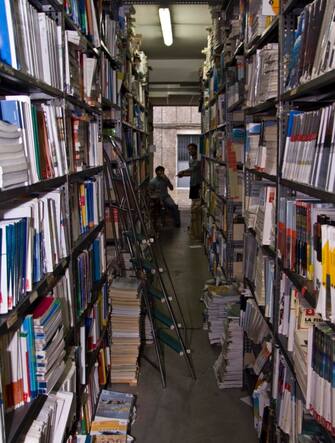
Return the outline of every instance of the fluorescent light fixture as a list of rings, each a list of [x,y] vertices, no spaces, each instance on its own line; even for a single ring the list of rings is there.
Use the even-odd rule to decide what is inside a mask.
[[[159,15],[162,31],[164,43],[167,46],[171,46],[173,42],[172,28],[171,23],[171,19],[170,12],[169,8],[159,8]]]

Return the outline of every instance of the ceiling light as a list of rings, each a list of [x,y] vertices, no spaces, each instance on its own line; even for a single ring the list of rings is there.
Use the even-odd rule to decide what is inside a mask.
[[[171,19],[170,12],[169,8],[159,8],[159,14],[162,31],[165,46],[171,46],[173,42],[172,28],[171,23]]]

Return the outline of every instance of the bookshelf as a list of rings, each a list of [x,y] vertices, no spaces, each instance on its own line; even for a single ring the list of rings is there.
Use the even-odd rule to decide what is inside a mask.
[[[207,250],[211,270],[214,274],[224,275],[229,281],[241,274],[243,234],[242,204],[243,150],[243,133],[244,117],[241,108],[243,101],[243,92],[241,88],[241,54],[244,45],[236,42],[236,48],[230,50],[233,54],[228,66],[224,54],[229,50],[224,48],[224,40],[219,40],[227,31],[224,12],[218,7],[212,7],[212,13],[213,21],[216,25],[210,34],[208,46],[205,50],[206,60],[202,68],[201,82],[202,86],[202,98],[200,108],[202,115],[202,153],[204,177],[203,186],[204,220],[205,245]],[[219,32],[215,27],[222,27],[223,31]],[[240,65],[237,69],[237,60]]]
[[[333,61],[325,49],[333,28],[329,23],[334,13],[334,3],[303,0],[282,1],[271,13],[268,2],[253,0],[242,2],[231,0],[224,3],[219,11],[222,40],[219,46],[215,39],[219,33],[214,26],[210,35],[202,77],[203,97],[201,106],[203,127],[204,192],[219,195],[207,199],[204,211],[205,236],[211,261],[215,262],[218,249],[222,248],[222,241],[216,233],[225,214],[221,189],[230,188],[223,171],[219,177],[215,172],[215,167],[226,168],[222,152],[234,128],[243,129],[243,194],[241,200],[241,214],[244,222],[242,279],[245,287],[241,303],[241,323],[245,333],[244,357],[246,364],[244,383],[256,403],[262,400],[263,411],[255,410],[255,426],[259,436],[278,441],[300,441],[301,436],[313,436],[319,441],[334,441],[334,423],[326,404],[317,398],[312,386],[319,390],[333,381],[332,376],[321,370],[321,361],[314,355],[323,351],[323,359],[331,364],[330,339],[334,333],[334,319],[331,300],[332,270],[332,242],[334,199],[333,133],[334,71]],[[318,39],[310,40],[310,22],[318,16]],[[263,369],[259,372],[259,360],[265,359],[264,346],[270,349]],[[288,406],[296,413],[294,421],[286,414]],[[221,112],[214,107],[223,94]],[[334,398],[328,389],[323,398]]]
[[[0,440],[13,443],[30,432],[46,400],[64,402],[65,417],[55,427],[54,441],[63,441],[78,433],[89,433],[100,390],[108,381],[110,365],[109,337],[111,308],[109,294],[113,263],[106,253],[106,244],[103,139],[105,131],[126,147],[124,128],[139,135],[139,151],[129,156],[129,161],[137,165],[135,177],[139,186],[144,186],[149,175],[148,140],[150,128],[147,122],[147,78],[129,64],[125,68],[125,45],[130,45],[127,24],[131,9],[118,3],[86,2],[79,16],[77,0],[67,1],[63,4],[54,0],[24,1],[9,7],[1,5],[3,12],[1,19],[4,44],[0,62],[1,95],[0,112],[2,142],[0,151],[1,179],[0,202],[2,256],[7,255],[8,261],[1,260],[0,346],[2,354],[1,367],[1,409]],[[123,80],[127,74],[130,87],[135,74],[138,89],[131,92],[135,111],[132,119],[122,121],[124,91]],[[7,145],[11,145],[17,161],[12,161],[6,154]],[[28,33],[27,19],[33,24],[33,31]],[[53,420],[52,412],[45,419],[47,423]],[[139,52],[137,44],[134,54]]]

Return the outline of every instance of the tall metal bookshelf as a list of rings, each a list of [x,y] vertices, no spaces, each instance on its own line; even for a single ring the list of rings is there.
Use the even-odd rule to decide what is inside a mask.
[[[237,0],[227,0],[222,4],[222,27],[227,26],[225,36],[219,49],[221,60],[219,70],[222,81],[217,90],[217,95],[212,96],[206,91],[213,75],[214,52],[212,52],[212,66],[207,70],[208,76],[203,84],[204,98],[201,104],[203,123],[203,137],[204,143],[218,131],[224,131],[228,138],[234,126],[233,110],[241,109],[244,115],[241,127],[245,128],[247,141],[247,128],[250,123],[259,123],[271,120],[277,123],[277,132],[276,169],[270,172],[263,168],[249,165],[245,156],[243,167],[244,175],[244,188],[243,211],[246,227],[244,238],[252,237],[255,249],[274,264],[274,282],[271,294],[271,310],[266,299],[259,303],[260,295],[255,279],[251,280],[245,275],[246,269],[244,264],[244,284],[250,291],[248,296],[254,299],[259,312],[268,326],[271,337],[272,351],[267,369],[270,384],[274,381],[272,377],[279,360],[287,367],[292,381],[292,390],[297,400],[301,401],[305,409],[303,423],[312,422],[316,433],[326,441],[333,441],[334,437],[324,424],[314,421],[310,406],[305,404],[304,391],[297,373],[297,360],[293,352],[288,350],[288,339],[280,330],[280,318],[282,314],[281,297],[281,282],[284,275],[312,312],[316,310],[318,295],[312,281],[294,271],[286,266],[280,254],[279,235],[279,202],[282,197],[288,198],[311,197],[315,202],[335,204],[334,193],[283,177],[282,172],[283,158],[288,128],[288,117],[291,110],[307,111],[321,108],[334,101],[334,70],[330,70],[290,89],[286,85],[288,70],[288,58],[296,37],[297,18],[305,6],[313,2],[306,0],[295,0],[281,1],[278,15],[273,16],[267,27],[255,37],[248,41],[245,25],[248,16],[257,2],[252,0],[241,2]],[[246,104],[247,88],[246,75],[240,96],[234,105],[227,106],[227,90],[229,86],[229,77],[226,72],[238,63],[239,58],[245,67],[256,53],[270,43],[278,43],[277,84],[277,94],[252,106]],[[246,210],[247,201],[256,183],[259,188],[274,188],[276,196],[274,219],[272,228],[274,241],[270,244],[260,244],[255,229],[248,228],[248,220]],[[287,435],[279,425],[280,399],[273,397],[273,392],[271,387],[270,398],[270,416],[272,417],[262,430],[270,441],[298,441],[297,435]],[[208,110],[222,93],[226,93],[225,102],[225,120],[211,125]],[[239,18],[242,30],[239,39],[229,37],[229,19],[237,20],[237,15],[231,16],[234,7],[241,12]],[[249,370],[245,374],[245,385],[251,395],[254,391],[257,376],[248,374]],[[204,152],[203,163],[216,162],[220,164],[221,160],[213,157],[212,153]],[[217,188],[206,177],[204,187],[210,189],[212,193],[217,193]],[[226,267],[228,276],[235,279],[228,261]],[[245,242],[244,257],[248,256],[250,245]],[[256,359],[260,350],[252,344]],[[205,221],[210,215],[210,211],[205,207]],[[231,228],[231,218],[228,217],[228,233]],[[231,236],[227,235],[227,252]],[[215,217],[211,217],[209,224],[215,223]],[[245,309],[246,298],[242,302],[242,309]],[[334,329],[334,325],[328,321],[329,326]],[[246,335],[246,350],[248,340]]]
[[[80,186],[88,179],[96,180],[99,176],[103,181],[106,167],[103,162],[103,139],[106,131],[126,150],[124,129],[138,134],[141,145],[137,154],[133,156],[129,155],[128,160],[137,186],[144,186],[150,176],[148,142],[150,128],[147,123],[148,89],[147,79],[137,79],[143,89],[143,102],[139,99],[134,91],[125,89],[131,85],[124,83],[120,88],[120,83],[126,74],[126,69],[132,69],[135,60],[129,59],[129,35],[119,25],[119,12],[123,2],[92,2],[97,18],[99,37],[99,44],[94,44],[92,38],[75,22],[74,17],[69,15],[62,3],[52,0],[27,0],[29,4],[39,12],[44,12],[61,27],[62,39],[63,78],[67,67],[65,61],[65,31],[75,31],[81,43],[80,50],[83,55],[95,58],[99,67],[103,57],[110,73],[115,76],[115,85],[114,98],[106,97],[102,90],[101,71],[95,80],[98,90],[96,103],[90,102],[83,97],[69,92],[64,85],[58,89],[20,69],[16,69],[0,60],[0,93],[7,98],[12,95],[26,95],[40,102],[58,102],[64,113],[71,112],[76,115],[87,115],[98,124],[97,143],[100,150],[101,164],[86,164],[83,170],[77,172],[70,169],[67,174],[46,179],[24,186],[0,190],[0,207],[1,211],[16,207],[23,202],[42,197],[49,192],[61,188],[65,190],[65,217],[72,227],[73,211],[79,211],[79,201],[73,201],[73,188]],[[26,293],[9,313],[0,315],[0,336],[20,329],[23,320],[36,306],[45,295],[52,294],[55,287],[67,271],[70,273],[72,284],[70,292],[72,303],[73,324],[65,334],[64,338],[66,355],[65,360],[73,359],[76,369],[76,383],[71,411],[67,422],[65,439],[82,431],[85,406],[90,395],[89,383],[91,374],[97,367],[100,349],[108,349],[108,335],[110,328],[110,316],[111,306],[107,300],[109,284],[112,278],[114,262],[109,262],[105,256],[106,267],[99,280],[90,282],[91,287],[87,302],[83,308],[78,305],[78,256],[92,246],[95,239],[101,234],[105,240],[103,247],[104,255],[106,251],[106,238],[104,212],[101,219],[76,239],[70,228],[70,243],[69,255],[58,262],[51,273],[47,273],[33,287],[32,291]],[[28,430],[42,408],[47,396],[39,393],[35,399],[10,412],[4,410],[5,406],[2,402],[3,424],[2,434],[5,442],[16,442]],[[85,323],[86,318],[102,297],[106,297],[107,316],[101,328],[98,340],[93,350],[85,352],[86,384],[81,381],[80,355],[83,345],[80,341],[79,330]],[[134,105],[143,116],[142,123],[127,120],[122,117],[122,99],[133,101]],[[117,22],[115,36],[119,47],[113,55],[106,38],[104,19]],[[68,142],[69,132],[65,131],[68,164],[71,154]],[[106,197],[102,191],[102,207],[104,207]],[[93,400],[92,417],[97,403]],[[86,432],[89,432],[90,423],[88,419]],[[65,117],[63,124],[66,130]]]

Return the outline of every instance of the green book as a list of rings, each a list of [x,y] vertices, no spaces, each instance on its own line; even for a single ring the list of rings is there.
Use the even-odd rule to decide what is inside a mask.
[[[37,171],[39,179],[40,181],[42,177],[41,175],[40,154],[40,149],[38,135],[38,131],[37,116],[36,107],[32,105],[31,110],[32,108],[32,115],[34,142],[35,157],[37,170]]]

